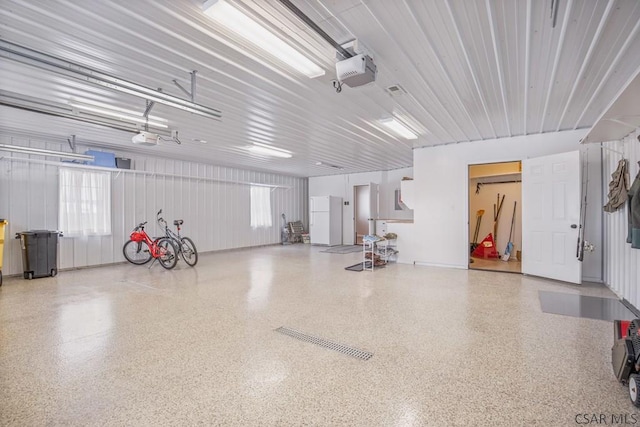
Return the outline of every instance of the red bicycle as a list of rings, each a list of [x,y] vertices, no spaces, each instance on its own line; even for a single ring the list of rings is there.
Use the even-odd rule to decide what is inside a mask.
[[[130,263],[138,265],[146,264],[152,259],[159,261],[160,265],[166,269],[170,269],[174,268],[177,262],[177,251],[174,244],[170,239],[163,237],[153,240],[149,236],[144,229],[147,222],[145,221],[134,228],[130,236],[130,240],[125,243],[123,247],[123,255]]]

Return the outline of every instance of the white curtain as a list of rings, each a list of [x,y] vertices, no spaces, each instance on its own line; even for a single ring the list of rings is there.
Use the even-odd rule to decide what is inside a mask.
[[[59,168],[59,229],[67,236],[98,236],[111,234],[111,180],[110,173],[88,170],[64,168]]]
[[[268,227],[272,227],[271,197],[271,190],[269,187],[257,186],[251,186],[250,192],[251,198],[251,228]]]

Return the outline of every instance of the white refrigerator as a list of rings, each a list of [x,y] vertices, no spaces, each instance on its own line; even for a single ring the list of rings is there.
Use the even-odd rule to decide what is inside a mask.
[[[331,196],[318,196],[310,198],[310,240],[311,244],[320,245],[333,246],[342,244],[342,198]]]

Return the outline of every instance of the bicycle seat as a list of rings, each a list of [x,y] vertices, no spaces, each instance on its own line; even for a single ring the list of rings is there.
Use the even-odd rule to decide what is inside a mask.
[[[181,220],[174,220],[173,224],[176,226],[182,225],[184,222],[184,221],[180,219]]]

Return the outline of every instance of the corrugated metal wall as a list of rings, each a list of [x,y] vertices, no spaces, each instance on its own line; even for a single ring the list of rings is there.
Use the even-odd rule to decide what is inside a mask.
[[[619,296],[624,298],[640,309],[640,250],[631,248],[631,245],[626,242],[628,228],[627,205],[625,204],[624,208],[614,213],[604,213],[604,236],[605,252],[604,273],[605,283]],[[638,162],[640,161],[640,145],[637,138],[640,133],[640,129],[620,141],[603,143],[603,169],[604,191],[608,192],[608,185],[620,159],[624,158],[628,160],[630,179],[630,186],[639,170]]]
[[[285,213],[288,220],[307,220],[308,179],[167,159],[125,155],[130,158],[136,171],[145,171],[149,173],[135,173],[117,170],[112,173],[112,235],[102,237],[62,238],[59,247],[59,267],[63,269],[113,263],[123,261],[121,249],[133,227],[144,220],[149,222],[148,231],[150,235],[160,235],[155,222],[156,211],[163,208],[163,216],[171,224],[173,219],[184,219],[183,234],[192,237],[200,252],[255,246],[279,243],[282,224],[281,214]],[[31,156],[14,153],[2,153],[0,164],[0,218],[5,218],[10,222],[6,233],[3,274],[18,274],[22,272],[21,254],[18,240],[13,239],[16,232],[38,229],[58,230],[58,165],[35,162],[56,159],[33,156],[34,162],[18,161]],[[250,186],[246,183],[259,183],[275,185],[272,191],[273,227],[266,229],[251,229],[250,224]],[[3,135],[0,139],[0,143],[50,149],[60,151],[70,151],[63,143],[37,138]],[[80,146],[79,153],[86,149]]]

